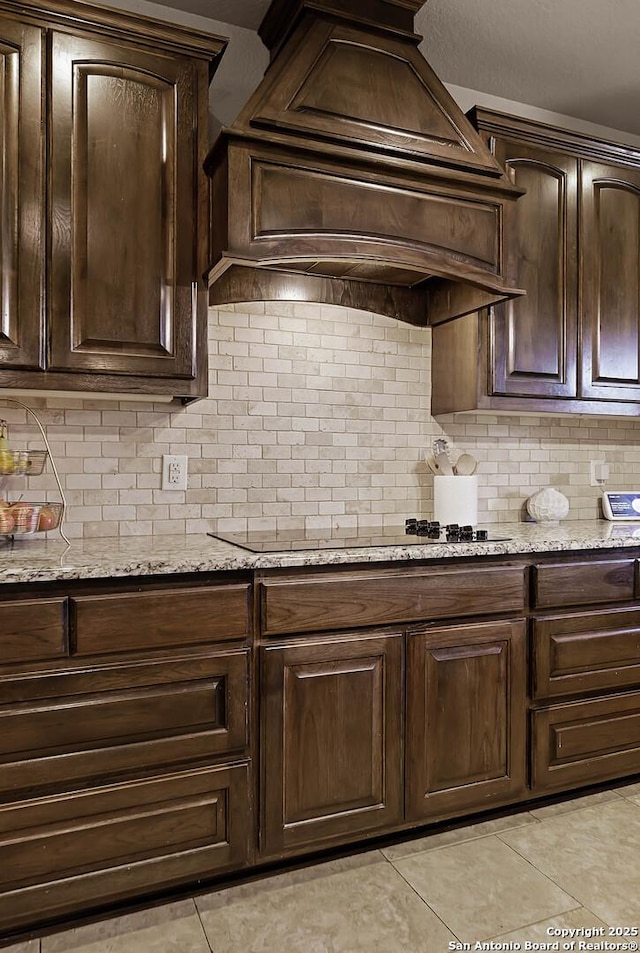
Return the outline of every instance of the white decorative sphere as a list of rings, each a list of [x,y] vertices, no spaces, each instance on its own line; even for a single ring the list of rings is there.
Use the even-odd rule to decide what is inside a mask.
[[[569,502],[565,495],[554,488],[549,487],[538,491],[528,498],[526,505],[528,513],[536,522],[557,523],[568,515],[569,509]]]

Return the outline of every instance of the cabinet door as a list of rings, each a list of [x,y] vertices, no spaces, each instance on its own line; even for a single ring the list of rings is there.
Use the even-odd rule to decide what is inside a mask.
[[[587,162],[582,163],[582,221],[580,238],[582,262],[582,312],[583,370],[581,392],[584,397],[634,401],[640,399],[640,170]]]
[[[507,169],[518,186],[526,189],[526,193],[507,214],[505,225],[505,246],[507,271],[513,284],[526,290],[526,295],[494,308],[490,325],[492,364],[489,384],[492,393],[517,396],[575,397],[577,392],[576,356],[577,344],[577,160],[559,153],[528,146],[509,140],[498,140],[495,149],[497,158]]]
[[[402,819],[402,634],[375,634],[365,637],[354,636],[262,648],[263,735],[262,752],[263,823],[261,829],[261,849],[264,855],[278,855],[340,838],[344,840],[373,829],[391,826]]]
[[[136,46],[54,33],[52,37],[51,144],[51,370],[192,378],[197,240],[197,220],[195,113],[198,93],[196,67],[189,59],[135,50]]]
[[[407,714],[406,805],[407,817],[413,819],[445,817],[469,811],[481,810],[514,798],[524,791],[526,771],[525,748],[526,713],[525,630],[523,621],[516,621],[418,629],[410,632],[407,653]]]
[[[43,31],[37,27],[24,24],[0,14],[0,353],[0,365],[5,369],[36,368],[41,365],[41,325],[43,300],[44,204],[44,164]]]

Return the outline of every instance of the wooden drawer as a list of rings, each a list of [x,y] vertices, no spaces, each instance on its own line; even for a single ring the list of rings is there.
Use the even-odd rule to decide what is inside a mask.
[[[49,599],[0,602],[0,664],[68,657],[69,647],[66,618],[66,598]]]
[[[205,588],[173,589],[104,595],[71,597],[70,604],[73,652],[80,657],[105,653],[162,648],[176,648],[182,645],[227,641],[247,638],[250,633],[250,585],[243,584]]]
[[[160,664],[138,663],[120,667],[99,667],[45,676],[41,685],[39,679],[0,679],[0,697],[14,702],[0,705],[0,791],[16,791],[66,783],[78,779],[149,767],[153,768],[244,749],[248,742],[248,650],[190,659],[163,660]]]
[[[248,762],[228,766],[212,767],[123,782],[0,807],[0,929],[33,924],[53,916],[179,882],[193,880],[223,869],[243,867],[249,856],[251,834]]]
[[[520,566],[454,569],[404,569],[355,573],[331,573],[307,577],[295,577],[266,579],[261,584],[260,591],[263,634],[269,635],[428,620],[452,617],[519,612],[523,611],[525,596],[525,568]]]
[[[630,600],[634,598],[635,561],[629,558],[605,560],[588,560],[577,562],[540,565],[533,567],[533,595],[534,605],[539,608],[563,607]]]
[[[533,665],[533,697],[541,698],[640,685],[640,609],[622,610],[613,609],[534,619],[532,655]]]
[[[533,778],[533,788],[536,792],[593,783],[640,772],[640,691],[627,694],[551,707],[533,712]]]

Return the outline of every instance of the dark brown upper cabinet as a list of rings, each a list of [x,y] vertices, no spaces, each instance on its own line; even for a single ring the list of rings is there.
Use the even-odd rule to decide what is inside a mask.
[[[493,345],[492,389],[497,394],[520,396],[576,396],[577,297],[576,248],[577,213],[577,159],[544,149],[531,148],[513,141],[501,140],[496,143],[496,155],[513,177],[526,191],[509,222],[505,238],[509,266],[527,292],[525,297],[495,308],[492,325]]]
[[[43,314],[44,250],[44,155],[45,151],[43,81],[45,34],[42,27],[10,18],[2,11],[0,18],[0,164],[2,170],[2,188],[0,192],[0,368],[37,368],[42,366],[41,341],[41,322]]]
[[[524,120],[478,109],[471,115],[499,162],[526,194],[508,212],[505,227],[506,268],[511,280],[527,291],[526,296],[489,309],[489,314],[474,314],[433,330],[433,411],[435,415],[472,410],[637,415],[640,393],[640,151]]]
[[[200,167],[207,147],[208,83],[226,43],[222,39],[145,18],[59,0],[46,3],[7,1],[0,15],[0,92],[5,120],[0,131],[5,178],[2,196],[2,324],[0,328],[0,387],[61,391],[142,393],[190,398],[206,394],[206,292],[200,278],[208,261],[207,180]]]
[[[521,195],[420,53],[412,22],[425,0],[273,0],[259,32],[272,55],[265,77],[234,123],[221,133],[205,165],[212,179],[212,257],[209,278],[211,304],[278,298],[333,303],[376,311],[417,325],[434,324],[521,293],[504,280],[502,230],[505,211]]]
[[[584,161],[582,165],[582,214],[580,238],[582,253],[582,319],[581,328],[583,341],[581,395],[587,398],[636,402],[640,401],[640,168],[623,168],[609,164]]]

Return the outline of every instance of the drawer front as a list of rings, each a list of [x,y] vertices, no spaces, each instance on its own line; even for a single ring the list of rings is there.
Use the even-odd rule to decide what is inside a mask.
[[[627,610],[608,610],[534,619],[533,624],[533,697],[540,698],[576,694],[594,690],[640,686],[640,609]]]
[[[534,605],[539,608],[547,607],[552,608],[631,600],[634,596],[635,563],[633,559],[590,561],[563,564],[559,563],[533,567],[533,589]]]
[[[0,664],[62,658],[68,656],[69,648],[66,618],[66,598],[56,598],[54,599],[30,600],[0,603]]]
[[[533,712],[533,788],[536,792],[602,781],[640,771],[640,691],[629,694],[547,708]]]
[[[139,780],[131,781],[17,803],[0,808],[0,923],[4,929],[78,909],[174,883],[191,880],[222,869],[239,868],[247,862],[250,850],[251,816],[248,762],[228,766],[210,767]]]
[[[14,791],[147,766],[154,767],[246,748],[248,741],[248,651],[241,651],[214,657],[166,662],[162,666],[132,665],[127,668],[127,684],[107,688],[108,671],[75,673],[73,688],[84,679],[82,692],[0,706],[0,790]],[[63,675],[57,679],[61,688],[67,687]],[[174,681],[167,680],[172,669]]]
[[[523,611],[525,596],[525,567],[514,566],[450,570],[446,569],[400,570],[359,574],[329,574],[312,578],[263,580],[260,591],[263,633],[269,635],[417,621],[445,618]]]
[[[182,645],[220,642],[247,638],[250,633],[250,585],[232,585],[218,587],[166,590],[108,595],[72,597],[70,607],[74,655],[87,656],[105,653],[161,648],[176,648]]]

